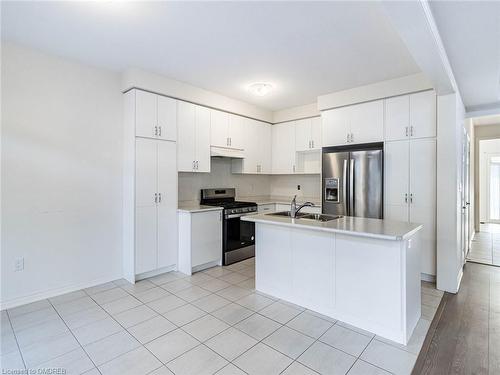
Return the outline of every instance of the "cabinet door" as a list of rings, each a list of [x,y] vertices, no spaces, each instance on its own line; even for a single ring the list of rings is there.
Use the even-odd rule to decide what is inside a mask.
[[[176,157],[176,143],[167,141],[158,141],[158,169],[157,173],[158,179],[158,191],[161,195],[158,205],[158,268],[177,264],[177,242],[178,238],[177,225],[177,197],[178,193],[177,180]]]
[[[157,95],[147,92],[139,90],[135,90],[135,94],[136,102],[135,106],[136,110],[135,120],[136,126],[136,136],[154,138],[156,137],[157,115]]]
[[[322,112],[322,137],[323,147],[342,145],[347,144],[347,136],[350,131],[349,120],[349,107],[343,107]]]
[[[421,263],[421,272],[432,275],[436,274],[436,139],[419,139],[410,141],[410,220],[411,222],[423,224],[420,240],[422,258]]]
[[[409,165],[409,141],[400,141],[386,142],[384,149],[384,218],[389,220],[404,221],[408,221]]]
[[[257,141],[260,146],[257,160],[260,167],[259,173],[263,173],[270,174],[272,170],[272,125],[262,122],[258,122],[257,127],[258,131],[257,135],[258,135]]]
[[[258,166],[260,160],[259,153],[262,152],[263,147],[262,143],[258,144],[261,137],[261,131],[260,122],[250,119],[245,119],[244,124],[246,135],[245,143],[244,147],[245,151],[245,157],[243,161],[243,173],[258,173]]]
[[[229,114],[224,112],[215,110],[211,110],[211,122],[210,126],[211,130],[210,137],[210,143],[212,146],[223,147],[229,147],[229,137],[228,133],[229,121]]]
[[[196,126],[195,105],[181,101],[178,101],[178,128],[177,151],[177,155],[178,171],[185,172],[191,172],[194,168],[194,162],[196,158],[196,153],[195,148]]]
[[[400,140],[408,138],[410,122],[409,117],[410,116],[409,99],[409,95],[404,95],[391,98],[385,99],[385,141]]]
[[[245,118],[240,116],[234,115],[229,115],[229,119],[228,136],[230,139],[230,147],[237,149],[245,149],[244,145],[245,143],[246,132],[245,123]]]
[[[426,91],[424,92],[416,93],[410,95],[410,118],[411,134],[412,138],[436,137],[436,96],[434,91]]]
[[[157,96],[157,113],[158,135],[159,139],[174,141],[177,139],[177,101],[174,99],[158,95]]]
[[[193,267],[215,261],[219,261],[222,257],[222,211],[210,211],[206,212],[197,212],[191,214],[191,257],[192,267]]]
[[[196,172],[210,172],[210,110],[207,108],[199,106],[196,106],[196,157],[197,165]]]
[[[311,126],[311,119],[304,119],[295,121],[295,148],[297,152],[306,151],[310,150],[312,148]]]
[[[355,105],[350,107],[350,115],[351,143],[361,143],[378,142],[383,141],[383,128],[384,114],[383,101],[381,100]]]
[[[321,130],[321,121],[322,123],[321,117],[315,117],[311,119],[311,132],[312,148],[315,149],[321,149],[322,147]]]
[[[272,172],[279,174],[289,174],[294,173],[295,163],[295,122],[288,122],[275,125],[272,126]]]
[[[157,140],[138,138],[136,140],[136,200],[135,237],[135,258],[136,268],[135,273],[138,274],[152,270],[157,267],[157,210],[155,200],[155,196],[157,185]]]

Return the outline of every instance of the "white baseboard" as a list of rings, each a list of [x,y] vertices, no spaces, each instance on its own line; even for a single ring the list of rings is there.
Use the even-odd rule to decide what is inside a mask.
[[[100,278],[80,283],[69,285],[63,287],[51,289],[20,297],[4,301],[0,301],[0,310],[4,310],[9,309],[26,304],[53,297],[98,285],[119,279],[123,276],[121,275],[115,275],[117,276],[110,277]]]
[[[436,277],[437,276],[424,273],[421,273],[421,280],[423,281],[435,283],[436,281]]]
[[[152,277],[168,272],[175,271],[177,270],[176,265],[171,265],[173,266],[169,266],[158,269],[140,274],[136,275],[135,277],[135,281],[137,281]]]

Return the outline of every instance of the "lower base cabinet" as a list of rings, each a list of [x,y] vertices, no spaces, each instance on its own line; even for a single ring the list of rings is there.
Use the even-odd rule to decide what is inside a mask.
[[[222,259],[222,209],[218,210],[204,211],[178,211],[179,233],[179,242],[178,267],[179,271],[185,274],[190,275],[194,272],[220,264]]]

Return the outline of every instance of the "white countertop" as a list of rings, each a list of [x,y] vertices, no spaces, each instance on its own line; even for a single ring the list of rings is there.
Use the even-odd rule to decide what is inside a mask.
[[[355,236],[375,238],[389,240],[403,240],[411,236],[423,227],[421,224],[417,224],[394,221],[353,217],[344,217],[326,222],[322,222],[309,219],[292,219],[288,217],[274,216],[267,214],[258,214],[241,217],[242,220],[265,224],[292,227],[300,229],[308,229],[316,231],[321,231],[346,234]]]
[[[290,204],[294,196],[287,197],[289,196],[249,196],[247,197],[238,197],[237,200],[244,201],[254,202],[259,205],[270,204],[285,204],[290,205]],[[321,207],[321,199],[319,198],[297,197],[297,204],[302,204],[308,201],[314,203],[315,207]]]
[[[197,212],[212,211],[221,210],[224,208],[222,207],[214,206],[202,205],[198,204],[200,203],[192,202],[179,202],[178,205],[178,212],[190,212],[192,213]]]

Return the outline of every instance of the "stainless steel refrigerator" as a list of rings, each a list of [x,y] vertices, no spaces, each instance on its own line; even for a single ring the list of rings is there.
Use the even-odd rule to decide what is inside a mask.
[[[323,148],[322,159],[322,212],[326,214],[363,217],[370,218],[383,218],[383,143],[374,143],[361,145],[331,147]]]

